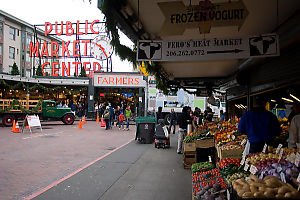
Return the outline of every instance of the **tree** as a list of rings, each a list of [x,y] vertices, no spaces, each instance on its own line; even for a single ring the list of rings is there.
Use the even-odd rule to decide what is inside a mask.
[[[84,67],[81,67],[81,71],[79,77],[86,77],[86,75],[87,77],[86,72]]]
[[[39,65],[36,71],[36,76],[43,76],[43,71],[42,73],[41,65]]]
[[[20,75],[18,68],[18,67],[14,61],[14,63],[12,67],[11,75]]]

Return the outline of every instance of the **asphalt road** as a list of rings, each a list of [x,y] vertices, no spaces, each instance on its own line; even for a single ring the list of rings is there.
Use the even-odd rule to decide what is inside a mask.
[[[42,123],[43,132],[41,133],[39,129],[34,129],[32,135],[27,128],[24,133],[11,133],[11,128],[1,127],[0,132],[0,199],[6,200],[13,199],[22,199],[29,196],[54,183],[58,182],[69,175],[111,152],[122,145],[127,143],[135,137],[135,129],[134,125],[130,131],[120,131],[115,127],[111,130],[105,130],[93,121],[88,121],[82,130],[78,129],[78,122],[71,126],[64,125],[60,122],[46,122]]]

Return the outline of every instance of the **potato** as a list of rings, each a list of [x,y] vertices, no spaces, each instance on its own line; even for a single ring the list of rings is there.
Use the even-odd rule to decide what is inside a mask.
[[[278,189],[278,194],[283,194],[290,193],[291,192],[291,188],[290,188],[287,186],[283,186]]]
[[[300,193],[296,191],[292,191],[294,192],[291,192],[291,198],[294,199],[300,199]]]
[[[250,180],[252,180],[257,183],[263,183],[263,180],[260,179],[255,176],[256,175],[251,174],[250,176]]]
[[[290,192],[288,192],[284,194],[284,198],[292,198],[292,193]]]
[[[252,192],[245,192],[242,196],[242,198],[252,198],[253,196]]]
[[[262,192],[255,192],[253,196],[256,198],[264,198],[264,193]]]
[[[274,193],[270,190],[268,190],[264,192],[264,196],[267,198],[274,198],[275,197]]]
[[[282,194],[279,194],[275,195],[275,198],[278,199],[283,199],[284,197],[284,195]]]
[[[250,185],[250,190],[253,194],[254,193],[258,192],[258,187],[257,187]]]
[[[278,179],[268,179],[264,181],[266,186],[272,188],[277,188],[282,186],[282,182]]]

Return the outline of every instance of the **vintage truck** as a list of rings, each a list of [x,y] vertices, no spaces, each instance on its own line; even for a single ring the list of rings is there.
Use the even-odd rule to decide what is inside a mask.
[[[45,100],[40,101],[38,100],[18,100],[4,99],[0,99],[0,116],[2,120],[3,125],[8,127],[13,125],[13,120],[23,120],[27,114],[34,115],[32,114],[38,115],[41,120],[46,120],[50,119],[57,120],[61,120],[64,124],[71,125],[74,123],[75,117],[74,113],[72,112],[70,108],[66,107],[57,107],[55,101]]]

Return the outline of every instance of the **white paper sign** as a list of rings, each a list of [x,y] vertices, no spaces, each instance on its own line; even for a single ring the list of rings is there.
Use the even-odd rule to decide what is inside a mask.
[[[282,157],[283,153],[283,149],[281,149],[280,152],[279,157],[279,161]]]
[[[265,144],[263,148],[262,153],[265,153],[267,148],[267,144]]]
[[[38,116],[34,115],[29,115],[31,116],[27,116],[28,126],[31,127],[41,127],[41,124]]]
[[[297,182],[300,183],[300,172],[297,178]]]
[[[282,182],[286,183],[286,179],[284,173],[282,172],[281,171],[280,175]]]
[[[300,159],[300,154],[298,153],[296,155],[295,164],[298,168],[299,165]]]
[[[242,166],[245,162],[245,158],[246,159],[244,155],[240,163]]]
[[[236,59],[254,57],[262,57],[279,56],[279,48],[278,35],[271,33],[273,34],[265,34],[257,36],[222,38],[215,38],[209,39],[209,38],[194,40],[158,40],[154,41],[150,40],[139,40],[137,46],[137,61],[190,61],[213,60]]]
[[[246,143],[246,139],[243,139],[241,143],[241,145],[244,145]]]
[[[244,171],[248,171],[249,165],[250,164],[245,164]]]
[[[254,176],[258,170],[257,169],[254,165],[251,165],[250,170],[250,171]]]
[[[277,155],[282,147],[282,144],[279,144],[276,150],[276,153]]]

